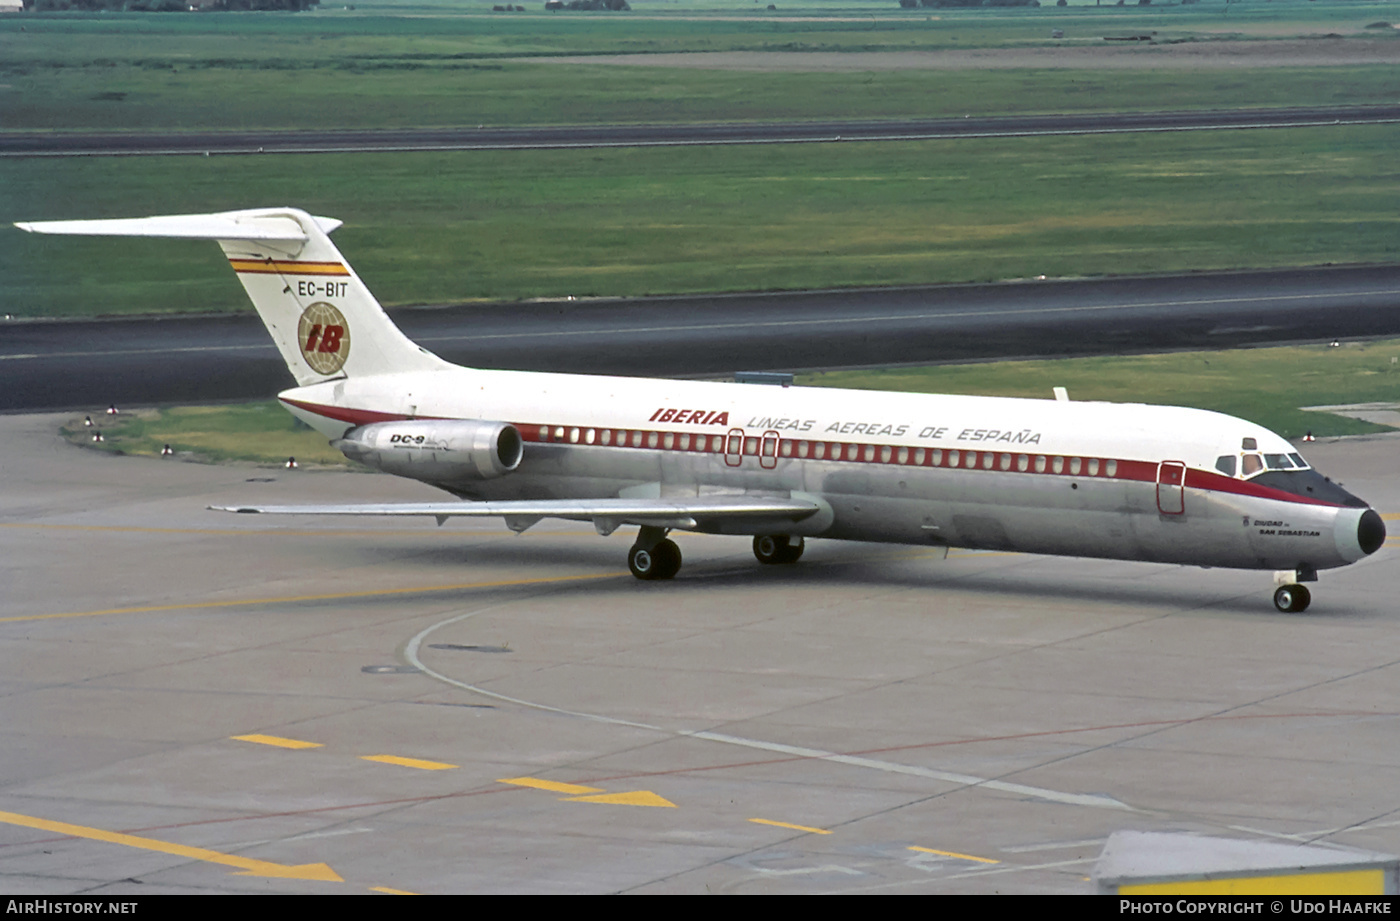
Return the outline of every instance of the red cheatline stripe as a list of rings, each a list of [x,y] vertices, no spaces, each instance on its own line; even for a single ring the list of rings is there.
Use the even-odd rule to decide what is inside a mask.
[[[1025,452],[922,448],[894,445],[778,439],[773,454],[759,457],[775,466],[777,460],[833,461],[980,471],[1014,474],[1067,476],[1085,480],[1110,480],[1156,483],[1159,464],[1149,461],[1034,454]],[[522,423],[514,423],[525,442],[566,444],[582,447],[602,447],[712,454],[723,458],[729,447],[728,433],[698,433]],[[1185,485],[1189,488],[1299,504],[1333,507],[1340,505],[1291,493],[1249,481],[1242,481],[1210,471],[1187,468]],[[285,403],[325,417],[357,425],[408,419],[406,415],[323,405],[284,399]],[[757,456],[767,438],[744,434],[737,453],[749,458]],[[805,456],[799,452],[803,443],[808,447]],[[443,418],[418,416],[422,420]]]
[[[362,425],[378,422],[401,421],[407,418],[404,414],[396,414],[342,407],[329,406],[288,399],[280,399],[284,403],[327,418],[356,425]]]
[[[242,273],[265,274],[317,275],[350,276],[347,266],[337,262],[325,262],[230,259],[231,265],[236,272]]]
[[[1242,481],[1210,471],[1191,468],[1187,470],[1185,485],[1189,488],[1220,492],[1224,492],[1251,497],[1273,499],[1301,504],[1329,507],[1344,507],[1339,504],[1293,494],[1249,481]]]

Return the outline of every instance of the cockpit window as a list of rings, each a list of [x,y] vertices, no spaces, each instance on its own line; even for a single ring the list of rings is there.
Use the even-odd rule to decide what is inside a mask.
[[[1239,457],[1240,461],[1240,469],[1239,476],[1246,479],[1266,471],[1280,471],[1307,470],[1309,466],[1300,455],[1295,453],[1279,454],[1242,453]],[[1234,475],[1233,456],[1224,456],[1216,459],[1216,468],[1227,475]]]

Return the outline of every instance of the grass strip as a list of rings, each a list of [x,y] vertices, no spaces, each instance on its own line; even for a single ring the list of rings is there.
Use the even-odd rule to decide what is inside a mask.
[[[579,296],[626,296],[740,290],[785,290],[1191,271],[1233,268],[1400,261],[1400,160],[1394,156],[1400,127],[1384,125],[1256,131],[981,140],[613,150],[0,161],[0,215],[13,220],[119,217],[291,204],[347,221],[334,239],[372,289],[388,305]],[[208,243],[47,237],[7,229],[0,250],[0,312],[26,317],[247,309],[217,249]]]
[[[89,416],[94,425],[86,425],[83,417],[75,417],[60,427],[60,433],[68,442],[108,453],[161,458],[164,447],[170,447],[169,462],[283,464],[293,456],[300,466],[351,468],[350,462],[321,435],[290,415],[274,400],[243,404],[147,408],[125,411],[113,416],[95,412]],[[93,441],[95,433],[101,433],[102,441]]]

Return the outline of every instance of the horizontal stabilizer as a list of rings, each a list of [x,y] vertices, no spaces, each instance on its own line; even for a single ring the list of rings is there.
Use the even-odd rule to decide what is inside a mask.
[[[451,502],[336,505],[268,506],[210,506],[214,510],[238,513],[362,516],[418,516],[442,519],[453,517],[505,517],[513,519],[555,518],[624,524],[655,525],[689,530],[752,519],[779,519],[796,522],[816,514],[822,508],[815,502],[801,499],[731,496],[666,499],[639,499],[617,498],[566,500],[519,500],[492,502]]]
[[[343,224],[337,219],[313,216],[297,208],[277,207],[202,214],[179,214],[139,218],[32,222],[15,224],[25,231],[46,234],[114,236],[213,241],[219,245],[271,335],[298,386],[304,387],[332,380],[441,369],[447,364],[409,341],[393,323],[331,241],[328,234]],[[337,438],[346,427],[330,422],[322,431]]]
[[[305,242],[308,236],[296,220],[275,213],[244,211],[207,214],[170,215],[131,219],[58,221],[15,223],[17,227],[28,232],[55,234],[217,240],[237,240],[275,242]],[[322,232],[329,233],[341,226],[342,222],[334,218],[313,217]]]

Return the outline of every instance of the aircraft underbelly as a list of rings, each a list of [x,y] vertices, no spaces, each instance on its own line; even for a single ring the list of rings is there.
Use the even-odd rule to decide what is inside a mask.
[[[1181,514],[1161,511],[1156,483],[1089,477],[1030,476],[982,470],[886,468],[862,464],[818,463],[781,459],[768,468],[749,456],[733,467],[721,456],[558,445],[532,445],[518,471],[495,480],[441,485],[476,500],[559,499],[648,494],[675,496],[732,493],[787,495],[798,492],[819,496],[831,505],[835,520],[816,537],[1256,569],[1342,566],[1332,539],[1335,509],[1186,489]],[[754,533],[756,522],[726,532]]]

